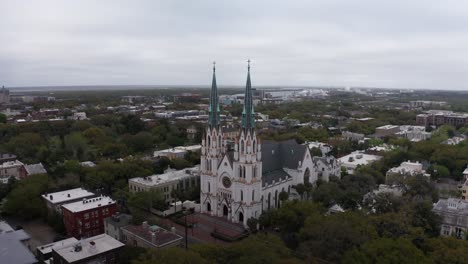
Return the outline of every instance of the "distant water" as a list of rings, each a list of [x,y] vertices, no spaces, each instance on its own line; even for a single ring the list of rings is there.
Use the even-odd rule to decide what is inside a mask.
[[[134,90],[167,89],[175,88],[184,89],[199,89],[208,88],[208,86],[189,86],[191,85],[183,86],[179,86],[157,85],[97,85],[93,86],[91,85],[89,86],[42,86],[32,87],[34,86],[28,87],[6,87],[12,92],[41,92],[64,91],[77,91],[114,90]]]
[[[14,93],[31,92],[43,92],[66,91],[91,91],[132,90],[171,89],[207,89],[211,86],[197,85],[88,85],[86,86],[44,86],[16,87],[7,87],[10,91]],[[299,89],[319,89],[342,88],[340,87],[308,87],[306,86],[302,87],[294,86],[296,87],[278,86],[257,86],[256,89],[292,89],[290,88]],[[245,89],[241,86],[225,86],[223,87],[218,87],[221,89]]]

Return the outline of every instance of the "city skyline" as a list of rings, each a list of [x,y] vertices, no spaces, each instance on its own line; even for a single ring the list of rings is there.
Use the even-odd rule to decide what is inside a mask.
[[[121,85],[167,85],[171,86],[198,85],[206,86],[212,61],[217,60],[218,86],[243,86],[247,58],[251,59],[255,77],[252,81],[254,86],[348,86],[411,89],[467,90],[468,52],[468,33],[464,27],[468,21],[468,4],[452,1],[445,2],[429,1],[378,3],[371,1],[297,1],[293,2],[251,1],[222,2],[200,1],[189,4],[177,1],[143,1],[136,3],[129,1],[86,1],[74,2],[52,1],[0,1],[3,13],[0,19],[0,39],[2,46],[0,53],[0,85],[7,87],[30,86]]]

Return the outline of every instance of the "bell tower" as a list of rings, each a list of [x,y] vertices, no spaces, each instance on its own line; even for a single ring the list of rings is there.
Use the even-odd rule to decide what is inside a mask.
[[[257,218],[261,215],[262,189],[262,172],[261,149],[261,144],[256,134],[255,123],[255,117],[252,92],[250,73],[250,61],[249,59],[247,78],[242,116],[242,125],[238,137],[235,142],[234,150],[233,167],[234,179],[233,186],[234,188],[232,208],[232,218],[233,222],[238,222],[246,225],[248,219],[252,217]]]
[[[201,186],[202,212],[215,215],[217,211],[217,200],[216,193],[218,181],[218,174],[217,172],[219,163],[226,151],[226,146],[223,133],[220,124],[220,112],[217,87],[215,62],[213,62],[213,75],[210,95],[208,125],[204,132],[204,136],[202,140],[201,157],[201,163],[200,167],[201,173]]]

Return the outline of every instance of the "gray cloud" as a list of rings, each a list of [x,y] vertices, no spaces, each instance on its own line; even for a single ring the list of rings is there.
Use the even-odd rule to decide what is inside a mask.
[[[450,0],[390,1],[355,0],[275,1],[225,1],[203,0],[192,1],[174,0],[160,1],[82,0],[78,1],[48,0],[35,1],[17,0],[0,0],[0,83],[9,86],[67,85],[118,84],[188,84],[209,85],[211,61],[218,61],[218,77],[220,85],[243,85],[245,80],[246,58],[253,59],[253,85],[279,85],[298,86],[303,85],[360,86],[406,88],[467,89],[468,77],[468,3]]]

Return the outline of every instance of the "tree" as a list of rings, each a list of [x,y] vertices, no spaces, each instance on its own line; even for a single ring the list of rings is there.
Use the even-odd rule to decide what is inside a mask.
[[[466,263],[468,256],[468,241],[454,238],[452,237],[440,237],[436,238],[429,239],[426,245],[426,249],[427,253],[436,264],[443,264],[448,263],[459,264]]]
[[[40,174],[27,178],[20,182],[18,184],[10,193],[7,197],[7,199],[4,205],[4,211],[8,214],[14,215],[24,219],[32,219],[41,215],[44,208],[44,204],[41,195],[47,191],[48,183],[48,176],[44,174]]]
[[[120,118],[120,122],[128,133],[133,134],[133,135],[136,134],[144,129],[145,125],[145,123],[136,115],[125,115]]]
[[[5,124],[7,120],[7,116],[5,114],[1,113],[0,114],[0,123],[1,123]]]
[[[74,133],[67,135],[64,140],[65,145],[65,149],[70,155],[76,159],[81,160],[85,160],[87,157],[88,145],[85,139],[80,132],[74,132]]]
[[[281,191],[279,194],[279,199],[281,202],[281,204],[289,198],[289,193],[285,191]]]
[[[160,249],[153,249],[144,254],[136,260],[131,263],[136,264],[152,264],[156,263],[167,264],[180,264],[178,263],[187,264],[196,264],[209,263],[202,258],[199,254],[193,251],[188,251],[174,247],[170,248]]]
[[[406,263],[410,264],[415,263],[431,263],[430,259],[425,256],[420,250],[407,239],[401,238],[395,239],[382,238],[373,240],[366,243],[359,249],[354,249],[346,253],[343,259],[342,263],[347,264],[355,264],[360,263],[367,264]]]
[[[259,222],[256,218],[255,218],[252,217],[247,220],[247,224],[249,228],[250,231],[253,232],[257,231],[257,226]]]
[[[318,214],[312,215],[306,219],[304,227],[300,232],[299,237],[300,237],[299,252],[308,262],[312,261],[315,256],[332,262],[339,262],[346,251],[350,250],[363,244],[377,237],[376,230],[365,216],[359,213],[351,212],[345,212],[326,216]]]

